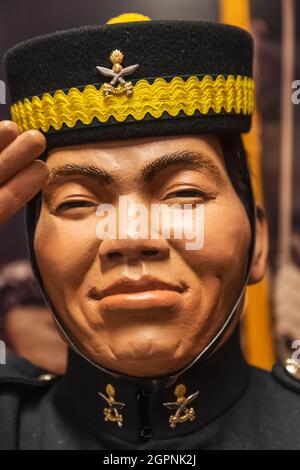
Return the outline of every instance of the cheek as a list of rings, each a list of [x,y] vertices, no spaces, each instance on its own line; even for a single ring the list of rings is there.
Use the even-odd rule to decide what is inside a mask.
[[[246,212],[240,201],[234,197],[229,202],[226,198],[226,203],[221,201],[205,205],[203,218],[204,224],[204,237],[202,241],[200,235],[198,240],[203,242],[202,248],[195,250],[191,250],[187,249],[187,239],[173,241],[174,245],[185,261],[202,279],[209,278],[218,278],[224,282],[225,279],[229,279],[241,277],[247,265],[248,254],[250,245],[250,226]],[[192,231],[195,232],[196,222],[194,219]]]
[[[91,265],[95,261],[95,257],[97,253],[99,241],[96,236],[96,228],[97,220],[74,220],[60,219],[42,211],[36,229],[34,243],[35,250],[38,266],[43,279],[47,282],[47,278],[56,285],[61,285],[62,280],[65,286],[73,288],[77,288]]]
[[[248,256],[250,245],[250,225],[244,208],[238,201],[235,205],[231,203],[223,207],[220,206],[211,216],[207,216],[206,223],[204,251],[207,255],[208,259],[214,259],[216,264],[221,266],[227,273],[237,266],[245,267]]]

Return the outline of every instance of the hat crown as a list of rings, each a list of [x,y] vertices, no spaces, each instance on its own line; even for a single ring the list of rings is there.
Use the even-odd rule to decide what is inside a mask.
[[[207,22],[174,20],[142,20],[141,16],[128,17],[123,15],[111,23],[100,26],[88,26],[39,37],[16,46],[7,53],[6,59],[7,75],[13,103],[12,112],[13,118],[24,130],[31,128],[42,130],[47,136],[49,146],[67,145],[105,139],[187,133],[232,131],[245,132],[249,130],[253,105],[252,57],[253,53],[253,42],[249,33],[233,26]]]

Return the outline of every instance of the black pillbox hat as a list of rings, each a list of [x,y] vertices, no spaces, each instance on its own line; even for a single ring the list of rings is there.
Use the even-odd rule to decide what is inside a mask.
[[[196,21],[153,21],[141,15],[122,15],[110,24],[99,26],[88,26],[38,37],[15,46],[9,50],[5,58],[9,85],[12,101],[11,114],[22,130],[37,129],[45,134],[49,148],[100,140],[167,135],[204,133],[249,132],[254,106],[254,84],[252,76],[253,43],[251,35],[242,29],[222,24]]]

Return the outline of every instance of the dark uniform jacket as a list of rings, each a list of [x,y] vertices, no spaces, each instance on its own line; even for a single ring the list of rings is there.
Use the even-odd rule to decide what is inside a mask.
[[[247,365],[240,350],[238,336],[234,335],[220,350],[202,364],[197,363],[179,377],[178,381],[166,388],[157,382],[155,387],[142,386],[140,380],[124,381],[103,372],[73,352],[69,352],[69,363],[66,375],[61,377],[53,377],[20,358],[10,358],[7,365],[0,365],[0,449],[40,449],[155,450],[240,449],[300,449],[300,383],[286,373],[282,366],[276,365],[271,373]],[[185,385],[183,401],[194,395],[179,412],[180,416],[193,414],[193,418],[171,425],[170,417],[175,415],[179,407],[174,392],[179,384]],[[113,385],[115,402],[124,403],[117,408],[117,414],[122,414],[122,423],[105,419],[109,406],[106,400],[108,384]]]

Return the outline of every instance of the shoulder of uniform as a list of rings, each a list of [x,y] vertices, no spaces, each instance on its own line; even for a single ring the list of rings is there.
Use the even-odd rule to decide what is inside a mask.
[[[296,361],[293,359],[287,359],[286,363],[283,365],[280,363],[276,363],[273,367],[272,372],[273,376],[276,380],[278,382],[284,387],[300,395],[300,362]]]
[[[31,363],[24,359],[20,357],[13,355],[7,355],[7,359],[6,363],[0,365],[0,389],[3,384],[15,384],[37,386],[43,386],[48,385],[54,382],[58,377],[47,371],[31,364]]]

